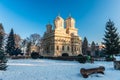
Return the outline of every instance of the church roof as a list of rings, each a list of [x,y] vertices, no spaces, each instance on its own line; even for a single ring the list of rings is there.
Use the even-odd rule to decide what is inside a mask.
[[[70,13],[68,17],[66,20],[71,20],[75,21],[75,20],[71,15]]]
[[[67,20],[71,20],[75,21],[73,17],[69,16],[67,19]]]
[[[46,26],[52,26],[49,22]]]
[[[58,15],[55,20],[65,20],[59,15]]]

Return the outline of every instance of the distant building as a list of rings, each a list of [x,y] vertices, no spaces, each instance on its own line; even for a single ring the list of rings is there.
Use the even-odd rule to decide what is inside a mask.
[[[66,20],[65,22],[64,19],[62,17],[58,16],[57,16],[54,22],[54,29],[52,29],[52,26],[49,22],[46,26],[46,30],[47,29],[45,33],[44,34],[43,38],[42,43],[43,52],[42,55],[47,56],[62,56],[63,53],[67,53],[70,56],[75,56],[79,54],[82,54],[81,47],[82,42],[81,37],[80,38],[78,34],[78,30],[79,29],[75,28],[75,21],[70,15]]]
[[[91,56],[99,56],[101,51],[105,48],[105,45],[101,44],[96,44],[95,46],[95,50],[93,51],[91,50],[91,46],[88,47],[88,50],[91,54]],[[89,43],[89,45],[90,45],[90,44]]]
[[[105,47],[105,45],[101,44],[99,46],[99,50],[103,50]]]

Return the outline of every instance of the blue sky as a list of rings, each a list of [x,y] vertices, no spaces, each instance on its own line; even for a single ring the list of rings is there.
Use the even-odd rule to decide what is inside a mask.
[[[22,38],[26,38],[27,37],[31,34],[36,33],[40,34],[42,36],[44,33],[46,29],[46,24],[47,24],[49,20],[52,25],[53,23],[53,22],[57,15],[60,13],[61,17],[62,17],[65,19],[67,18],[70,13],[72,16],[76,21],[76,27],[77,27],[79,31],[78,30],[79,35],[83,38],[86,36],[87,37],[89,42],[94,41],[100,43],[102,40],[104,33],[105,29],[105,25],[109,18],[110,19],[113,21],[114,21],[115,25],[118,29],[118,32],[120,32],[120,0],[0,0],[0,23],[2,23],[7,34],[8,33],[9,33],[11,28],[13,28],[15,33],[20,35]]]

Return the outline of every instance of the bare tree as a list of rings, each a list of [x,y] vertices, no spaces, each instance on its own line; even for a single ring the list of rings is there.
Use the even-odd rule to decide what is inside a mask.
[[[25,50],[27,51],[24,53],[30,54],[30,51],[31,53],[33,49],[34,50],[38,52],[40,52],[41,40],[41,38],[39,34],[35,33],[33,34],[31,34],[30,37],[28,37],[22,41],[22,48]],[[25,49],[25,48],[26,48],[27,49]]]
[[[32,45],[34,45],[39,46],[41,39],[40,35],[36,33],[32,34],[31,34],[29,39],[32,43]]]

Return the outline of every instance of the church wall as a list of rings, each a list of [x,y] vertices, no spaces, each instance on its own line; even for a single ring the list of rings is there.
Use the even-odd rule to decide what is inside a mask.
[[[72,55],[71,52],[71,46],[70,39],[71,41],[70,37],[71,39],[70,35],[69,37],[61,36],[55,36],[55,56],[60,56],[64,53],[68,53],[68,55]],[[69,46],[69,51],[68,49]],[[64,46],[64,50],[63,48]]]

